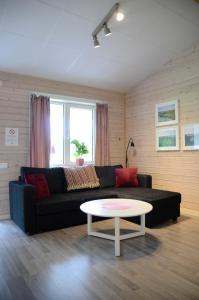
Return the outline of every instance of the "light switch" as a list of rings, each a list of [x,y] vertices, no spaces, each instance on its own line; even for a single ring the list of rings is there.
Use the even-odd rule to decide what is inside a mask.
[[[0,169],[7,169],[8,167],[8,163],[0,163]]]

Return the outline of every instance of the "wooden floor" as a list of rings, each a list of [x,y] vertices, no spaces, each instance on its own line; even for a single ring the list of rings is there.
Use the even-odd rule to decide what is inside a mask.
[[[112,299],[130,299],[134,300],[145,299],[149,300],[164,299],[195,300],[199,299],[199,216],[182,216],[177,223],[168,223],[156,229],[147,229],[147,236],[122,241],[121,251],[122,256],[117,259],[114,255],[114,242],[94,237],[86,237],[86,225],[40,234],[28,237],[10,221],[0,221],[0,300],[27,300],[37,299],[42,300],[74,300],[79,299],[83,300]],[[110,230],[112,226],[112,220],[95,223],[95,227]],[[122,221],[123,228],[137,228],[133,224]]]

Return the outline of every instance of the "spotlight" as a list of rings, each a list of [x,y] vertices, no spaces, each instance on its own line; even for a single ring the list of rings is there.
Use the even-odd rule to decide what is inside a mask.
[[[96,48],[100,47],[100,44],[97,38],[97,36],[93,36],[94,46],[94,48]]]
[[[104,26],[104,32],[105,36],[107,36],[111,35],[111,31],[109,27],[108,28],[107,23],[105,23]]]

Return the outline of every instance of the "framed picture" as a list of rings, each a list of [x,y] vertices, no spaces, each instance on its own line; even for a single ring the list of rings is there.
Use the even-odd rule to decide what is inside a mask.
[[[199,150],[199,124],[187,124],[182,127],[182,149],[185,150]]]
[[[156,150],[159,151],[168,151],[179,150],[179,141],[178,126],[173,126],[171,127],[164,127],[156,128]]]
[[[160,126],[177,124],[178,122],[178,100],[174,100],[174,101],[167,102],[159,104],[156,105],[156,126]]]

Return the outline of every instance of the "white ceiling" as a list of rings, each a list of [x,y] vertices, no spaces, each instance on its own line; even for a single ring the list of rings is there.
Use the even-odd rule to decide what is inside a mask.
[[[168,61],[183,51],[193,46],[199,42],[199,4],[191,0],[139,0],[121,1],[121,6],[125,14],[124,22],[118,22],[113,18],[109,25],[113,33],[109,38],[99,34],[100,48],[94,50],[91,34],[97,25],[117,0],[0,0],[0,70],[5,71],[36,76],[124,92],[128,90],[146,77],[159,69]]]

